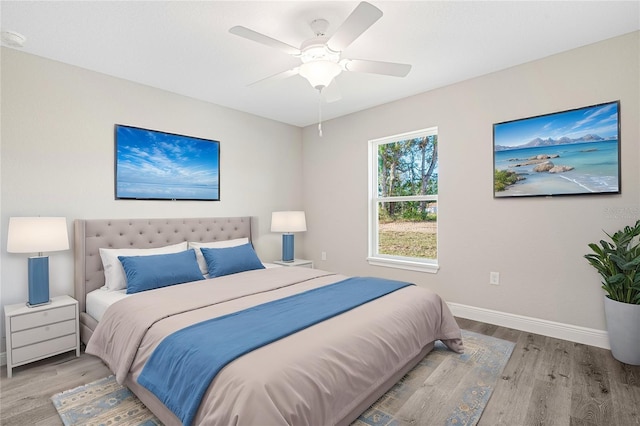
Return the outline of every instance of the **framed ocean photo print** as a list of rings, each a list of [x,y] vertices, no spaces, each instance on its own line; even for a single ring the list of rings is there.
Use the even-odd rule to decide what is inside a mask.
[[[598,194],[619,194],[621,177],[620,162],[620,101],[605,103],[554,113],[493,124],[494,184],[494,198]]]
[[[123,125],[115,124],[115,199],[157,200],[189,200],[220,201],[220,143],[216,141]]]

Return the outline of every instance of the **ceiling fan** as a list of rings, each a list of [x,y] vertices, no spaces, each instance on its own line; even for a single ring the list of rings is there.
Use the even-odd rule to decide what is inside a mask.
[[[400,77],[405,77],[411,69],[411,65],[405,64],[357,59],[350,59],[340,57],[343,51],[383,15],[381,10],[367,2],[361,2],[352,12],[332,36],[328,37],[325,33],[330,23],[324,19],[316,19],[309,24],[316,36],[303,42],[299,48],[275,39],[242,26],[234,26],[228,32],[244,38],[278,49],[301,59],[301,64],[296,67],[258,81],[252,84],[260,83],[267,80],[278,80],[299,74],[308,80],[310,84],[322,94],[324,89],[330,86],[333,92],[332,97],[325,93],[326,101],[331,102],[341,98],[333,79],[343,71],[351,71],[386,75]]]

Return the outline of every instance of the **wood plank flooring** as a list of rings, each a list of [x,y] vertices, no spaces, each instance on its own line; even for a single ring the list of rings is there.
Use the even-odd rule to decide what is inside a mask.
[[[479,422],[479,426],[512,425],[564,425],[575,426],[582,425],[623,426],[640,425],[640,366],[629,366],[616,361],[608,350],[458,318],[458,324],[465,329],[515,342],[516,346],[499,382]]]
[[[640,425],[640,366],[630,366],[617,362],[607,350],[574,343],[465,319],[457,318],[460,328],[516,342],[516,347],[479,422],[479,426],[511,425],[624,426]],[[13,379],[6,379],[6,368],[2,367],[0,379],[0,424],[8,426],[41,425],[62,425],[50,398],[53,394],[108,376],[110,372],[99,359],[82,353],[77,359],[72,352],[14,369]]]

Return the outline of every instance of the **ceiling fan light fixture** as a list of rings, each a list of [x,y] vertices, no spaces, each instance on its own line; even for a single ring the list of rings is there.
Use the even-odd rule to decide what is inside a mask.
[[[338,62],[340,59],[340,52],[333,52],[326,44],[326,38],[321,37],[313,39],[303,44],[301,51],[300,58],[303,63],[311,62],[321,60],[326,60],[334,62]]]
[[[338,63],[325,60],[320,60],[316,61],[304,63],[299,67],[299,74],[308,80],[312,87],[318,90],[320,90],[328,86],[336,76],[340,74],[342,68]]]

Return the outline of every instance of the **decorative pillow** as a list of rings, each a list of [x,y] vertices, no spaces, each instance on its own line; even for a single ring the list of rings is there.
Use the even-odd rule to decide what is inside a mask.
[[[242,272],[252,270],[265,268],[255,252],[251,244],[246,244],[228,248],[201,248],[202,253],[207,263],[209,275],[212,278]]]
[[[210,242],[189,242],[188,244],[189,248],[193,248],[195,251],[197,260],[201,271],[204,276],[208,273],[208,269],[207,264],[204,258],[200,249],[201,247],[210,248],[224,248],[233,247],[245,244],[249,242],[248,238],[241,238],[235,239],[222,241]]]
[[[118,259],[119,256],[143,256],[161,254],[174,253],[184,251],[188,249],[187,241],[182,243],[157,248],[145,249],[112,249],[100,248],[99,250],[103,265],[105,280],[105,285],[103,288],[110,291],[125,289],[127,284],[125,273],[121,263]]]
[[[122,264],[127,280],[127,294],[135,293],[154,289],[204,279],[197,264],[194,249],[176,253],[142,256],[119,256],[118,258]]]

